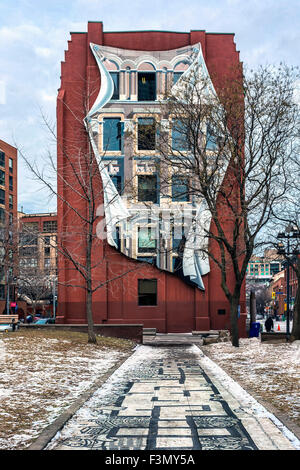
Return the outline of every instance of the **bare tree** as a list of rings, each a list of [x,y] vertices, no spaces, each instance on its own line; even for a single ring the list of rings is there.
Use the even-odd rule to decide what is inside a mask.
[[[98,224],[104,217],[103,202],[107,189],[115,194],[107,204],[112,206],[119,195],[110,180],[106,183],[102,181],[96,156],[97,152],[95,146],[98,135],[88,119],[83,119],[81,115],[68,107],[63,100],[62,105],[72,117],[74,125],[78,127],[80,135],[76,144],[72,141],[62,141],[57,139],[55,129],[49,122],[46,116],[42,113],[43,122],[57,145],[60,156],[58,160],[49,152],[42,168],[37,162],[27,157],[20,148],[19,152],[34,178],[47,188],[50,195],[56,198],[58,204],[68,216],[68,222],[63,220],[57,235],[57,250],[62,262],[59,268],[60,272],[64,269],[74,273],[74,278],[67,282],[57,281],[66,287],[82,289],[86,292],[86,315],[88,327],[88,343],[97,343],[94,327],[93,312],[93,295],[99,288],[106,288],[109,283],[139,268],[139,265],[123,270],[122,274],[112,272],[109,279],[97,279],[95,273],[98,268],[106,263],[105,245],[103,255],[94,256],[96,250],[101,244],[97,230]],[[88,96],[80,96],[80,109],[84,110],[86,116],[90,108],[89,100],[94,91]],[[83,282],[78,282],[78,275]],[[110,185],[109,189],[106,185]]]
[[[186,192],[197,201],[199,209],[195,224],[201,229],[203,242],[200,246],[194,245],[194,252],[200,252],[202,257],[208,258],[219,267],[221,274],[221,286],[230,304],[230,313],[232,344],[239,347],[238,322],[238,307],[248,264],[253,251],[264,244],[262,232],[268,225],[273,215],[272,210],[284,197],[287,187],[287,163],[295,152],[294,137],[299,125],[299,110],[293,99],[294,83],[298,73],[292,68],[282,67],[263,67],[242,75],[241,69],[233,72],[229,80],[219,81],[216,94],[209,77],[200,77],[198,70],[189,75],[183,75],[175,88],[171,90],[161,106],[161,112],[166,120],[172,115],[172,120],[166,127],[166,122],[158,121],[159,133],[158,149],[160,156],[159,170],[162,183],[167,189],[175,178],[181,178]]]

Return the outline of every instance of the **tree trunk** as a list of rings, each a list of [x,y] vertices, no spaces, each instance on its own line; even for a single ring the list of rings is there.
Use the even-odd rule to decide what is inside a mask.
[[[293,318],[293,325],[291,335],[291,341],[300,340],[300,276],[298,276],[298,286],[296,294],[294,307]]]
[[[238,321],[238,309],[240,296],[236,292],[232,297],[230,303],[230,317],[231,331],[232,345],[236,347],[239,347],[239,342]]]
[[[88,287],[87,291],[86,308],[87,319],[88,325],[88,343],[96,344],[97,342],[96,336],[94,330],[94,326],[92,310],[92,292],[90,288]]]

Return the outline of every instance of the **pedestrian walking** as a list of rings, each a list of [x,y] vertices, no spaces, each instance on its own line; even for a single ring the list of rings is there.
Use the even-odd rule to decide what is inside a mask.
[[[273,320],[271,316],[269,316],[265,322],[265,327],[267,332],[269,332],[274,328],[274,324]]]

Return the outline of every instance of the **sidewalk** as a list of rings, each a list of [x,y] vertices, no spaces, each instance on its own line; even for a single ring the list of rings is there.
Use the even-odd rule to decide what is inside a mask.
[[[300,449],[300,442],[274,417],[202,353],[196,345],[162,347],[140,346],[135,352],[82,407],[55,437],[46,449],[57,450],[192,450],[290,450]]]

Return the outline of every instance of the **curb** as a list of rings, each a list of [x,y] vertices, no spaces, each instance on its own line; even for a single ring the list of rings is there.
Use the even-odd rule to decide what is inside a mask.
[[[247,392],[261,405],[270,413],[274,415],[286,428],[294,434],[296,438],[300,441],[300,427],[288,417],[285,415],[273,405],[270,404],[264,400],[250,387],[242,381],[238,380],[216,363],[230,378],[236,382]],[[212,358],[201,349],[199,348],[204,355],[214,362]],[[199,346],[196,344],[197,348]]]
[[[97,389],[101,387],[108,379],[134,352],[134,349],[129,355],[112,367],[102,376],[97,381],[93,383],[89,389],[80,394],[80,396],[75,400],[73,404],[68,407],[64,412],[42,431],[39,435],[25,450],[43,450],[53,438],[63,427],[72,417],[85,402],[95,393]]]

